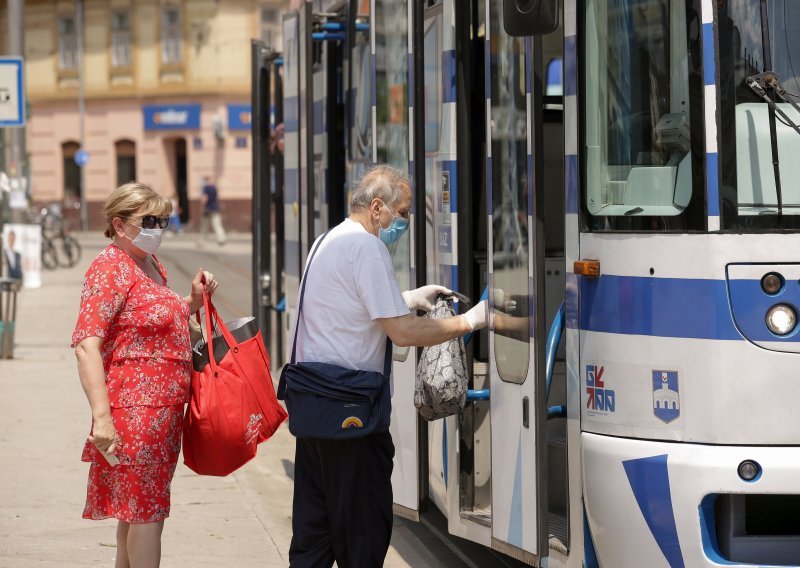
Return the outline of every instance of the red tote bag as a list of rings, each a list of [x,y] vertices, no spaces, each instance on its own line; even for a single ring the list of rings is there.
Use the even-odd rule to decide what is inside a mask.
[[[193,369],[191,383],[191,397],[183,421],[183,445],[184,463],[197,474],[221,476],[228,475],[252,459],[256,454],[258,444],[270,438],[288,415],[277,400],[270,371],[270,363],[260,331],[245,340],[237,340],[222,320],[208,297],[204,293],[204,311],[208,360],[201,370]],[[213,341],[225,341],[228,351],[218,362],[215,357]],[[220,330],[222,337],[212,338],[212,323]]]

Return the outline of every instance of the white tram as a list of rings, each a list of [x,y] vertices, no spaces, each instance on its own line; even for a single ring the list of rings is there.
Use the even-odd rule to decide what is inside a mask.
[[[472,373],[471,398],[462,415],[427,424],[415,413],[412,396],[417,349],[394,348],[392,433],[397,450],[393,478],[396,514],[418,520],[432,506],[445,513],[449,531],[534,565],[623,567],[800,566],[800,336],[796,324],[800,301],[800,81],[800,2],[790,0],[567,0],[555,7],[552,0],[318,0],[284,16],[282,55],[267,54],[254,42],[254,142],[257,269],[262,276],[254,295],[277,362],[287,343],[302,268],[313,239],[344,217],[351,180],[372,162],[388,162],[408,171],[416,184],[410,232],[391,250],[401,289],[440,283],[476,299],[487,289],[494,324],[467,344]],[[285,154],[268,157],[269,107],[285,128]]]

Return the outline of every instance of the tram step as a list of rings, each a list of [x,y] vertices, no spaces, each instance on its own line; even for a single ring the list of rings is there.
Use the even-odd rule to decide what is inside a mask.
[[[491,512],[487,510],[474,510],[470,511],[462,510],[460,513],[460,517],[465,520],[468,520],[485,527],[491,527],[492,521]]]
[[[565,516],[550,512],[548,515],[549,539],[549,548],[565,555],[569,553],[568,542],[568,521]]]

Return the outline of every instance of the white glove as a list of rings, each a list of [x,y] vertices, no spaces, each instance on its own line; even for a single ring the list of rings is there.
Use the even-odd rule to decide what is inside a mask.
[[[489,321],[488,302],[484,299],[460,317],[463,317],[470,327],[471,331],[477,331],[487,327]]]
[[[433,308],[433,303],[437,298],[441,294],[447,295],[452,293],[450,289],[437,285],[427,285],[416,289],[403,292],[402,295],[405,302],[410,310],[421,310],[429,313]]]

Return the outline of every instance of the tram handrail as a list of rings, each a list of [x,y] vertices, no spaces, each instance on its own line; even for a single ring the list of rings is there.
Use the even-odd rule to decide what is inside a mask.
[[[555,358],[563,333],[565,326],[565,306],[563,301],[556,314],[549,330],[546,346],[546,388],[547,400],[549,400],[551,387],[555,364]]]
[[[322,29],[326,31],[346,31],[345,23],[333,22],[327,22],[322,24]],[[363,23],[356,23],[355,28],[356,31],[369,31],[369,24]]]
[[[490,389],[468,389],[466,397],[467,401],[486,401],[490,400]]]
[[[345,34],[330,32],[313,32],[311,35],[313,41],[345,41],[346,37]]]

